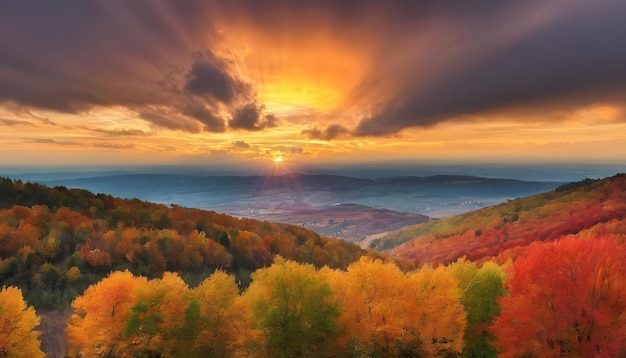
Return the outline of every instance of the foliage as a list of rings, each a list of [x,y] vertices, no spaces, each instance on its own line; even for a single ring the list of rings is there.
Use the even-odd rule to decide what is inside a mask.
[[[323,274],[329,281],[342,308],[341,314],[338,321],[343,333],[340,341],[345,349],[344,354],[349,356],[358,352],[375,356],[394,357],[399,355],[416,356],[444,356],[461,350],[463,333],[465,326],[465,313],[460,302],[460,292],[456,281],[444,267],[436,269],[424,267],[413,273],[405,274],[393,264],[364,258],[349,266],[347,272],[332,270],[323,270]]]
[[[89,287],[82,295],[76,298],[72,304],[75,313],[70,317],[66,331],[70,343],[79,348],[82,356],[97,356],[118,355],[125,350],[128,343],[125,339],[124,330],[131,317],[131,308],[137,299],[135,291],[138,287],[147,285],[147,278],[133,276],[129,271],[114,272],[97,284]]]
[[[40,320],[33,308],[26,305],[20,290],[14,287],[5,287],[0,292],[0,356],[12,358],[27,357],[44,357],[44,353],[40,349],[39,332],[33,329],[39,324]]]
[[[263,349],[269,356],[276,357],[324,357],[329,355],[331,346],[337,337],[336,319],[339,314],[338,306],[333,300],[332,293],[328,284],[319,277],[318,273],[312,265],[300,264],[277,257],[270,268],[257,270],[252,276],[253,282],[245,293],[243,299],[252,310],[255,325],[261,332],[265,342]]]
[[[82,356],[188,357],[224,357],[237,356],[260,357],[304,357],[355,356],[359,353],[375,356],[395,357],[400,356],[443,357],[461,352],[466,321],[457,280],[446,267],[432,268],[428,266],[406,275],[392,263],[385,263],[380,260],[362,259],[345,271],[326,268],[318,270],[311,264],[303,264],[277,257],[271,266],[258,270],[252,275],[253,281],[247,290],[240,295],[231,275],[219,271],[204,280],[198,287],[191,289],[174,273],[167,273],[160,279],[151,280],[126,272],[115,272],[89,288],[72,303],[75,311],[68,321],[67,333],[70,342]]]
[[[623,353],[626,328],[620,313],[625,307],[619,288],[624,286],[624,247],[618,245],[626,239],[626,176],[618,176],[605,180],[589,182],[575,188],[517,200],[499,206],[417,227],[420,238],[396,249],[395,253],[423,265],[417,270],[400,262],[383,261],[380,256],[339,240],[322,237],[303,228],[237,218],[201,210],[165,206],[78,191],[0,179],[0,249],[0,280],[4,285],[21,287],[28,303],[39,308],[59,308],[71,302],[75,312],[68,321],[67,339],[84,356],[183,356],[187,357],[272,356],[364,356],[381,357],[494,356],[496,344],[504,356],[549,355],[616,356]],[[23,337],[33,337],[38,350],[35,313],[22,301],[21,312],[32,312]],[[500,263],[516,259],[507,285],[503,269],[488,258]],[[568,237],[550,246],[537,243]],[[0,300],[0,318],[6,309]]]
[[[523,254],[533,242],[556,240],[565,235],[588,236],[611,236],[619,240],[626,240],[626,175],[617,175],[603,180],[588,180],[561,190],[515,200],[495,206],[461,215],[406,228],[382,238],[374,243],[373,247],[379,249],[391,249],[391,256],[413,261],[415,265],[450,263],[463,256],[472,261],[485,261],[492,259],[500,264]]]
[[[13,285],[22,289],[28,302],[38,308],[51,309],[65,307],[91,284],[95,284],[111,272],[129,270],[132,274],[159,279],[165,272],[177,272],[189,285],[197,285],[207,276],[219,269],[233,274],[244,289],[249,283],[251,273],[257,269],[268,266],[276,255],[321,267],[327,265],[337,268],[344,268],[359,257],[365,255],[378,255],[340,240],[323,237],[299,227],[237,218],[208,211],[147,203],[136,199],[126,200],[80,190],[72,190],[62,187],[49,188],[42,185],[0,178],[0,281],[7,285]]]
[[[463,347],[463,337],[467,323],[464,308],[461,302],[461,292],[458,286],[458,281],[450,273],[448,268],[441,266],[435,269],[427,265],[408,275],[409,285],[415,290],[413,296],[414,301],[413,306],[407,313],[410,323],[409,332],[416,331],[421,344],[421,349],[430,357],[444,357],[452,353],[461,352]]]
[[[161,279],[148,280],[144,277],[132,275],[129,271],[112,273],[97,284],[89,287],[83,294],[75,299],[72,305],[75,311],[68,321],[66,330],[70,344],[75,347],[82,356],[107,356],[166,357],[183,356],[187,357],[228,356],[229,348],[226,343],[232,341],[235,334],[229,321],[231,314],[230,307],[238,292],[233,277],[221,272],[217,272],[203,281],[197,288],[191,290],[176,273],[165,273]]]
[[[488,331],[488,327],[500,312],[500,307],[498,299],[505,296],[507,292],[504,287],[506,276],[502,268],[490,261],[480,267],[475,263],[462,258],[449,266],[450,273],[458,280],[460,290],[462,294],[461,298],[467,317],[467,327],[463,338],[464,343],[462,355],[466,357],[495,357],[497,352],[490,343],[493,337]]]
[[[612,357],[626,355],[626,318],[623,313],[626,309],[626,296],[622,293],[626,283],[626,247],[617,245],[614,240],[603,238],[593,240],[585,239],[566,238],[556,242],[531,246],[526,257],[519,257],[512,267],[512,277],[507,284],[511,295],[500,300],[502,313],[495,321],[491,331],[497,338],[496,344],[502,351],[502,357],[533,356],[571,356],[590,357],[595,356]]]
[[[218,357],[230,355],[231,351],[229,344],[237,334],[233,324],[237,319],[233,304],[239,293],[233,277],[221,271],[217,271],[191,291],[192,302],[185,314],[185,320],[180,337],[187,341],[179,347],[190,350],[188,352],[180,351],[178,355],[188,357],[193,355],[201,357]]]

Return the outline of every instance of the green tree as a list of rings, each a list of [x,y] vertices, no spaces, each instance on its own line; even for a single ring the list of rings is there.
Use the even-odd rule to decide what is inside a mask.
[[[494,337],[488,332],[488,327],[500,312],[499,298],[505,296],[507,292],[504,287],[506,276],[502,268],[494,263],[488,262],[479,268],[476,263],[466,260],[462,258],[448,267],[452,275],[457,278],[462,295],[462,301],[467,317],[467,326],[464,336],[464,345],[462,355],[466,357],[497,357],[497,352],[490,342]]]
[[[253,315],[255,324],[262,332],[265,339],[265,350],[268,355],[274,357],[323,357],[329,354],[328,350],[337,337],[337,328],[336,321],[339,315],[339,309],[333,298],[329,285],[320,278],[319,274],[311,264],[300,264],[277,257],[271,267],[258,270],[252,274],[253,282],[244,295],[244,301],[253,308]]]

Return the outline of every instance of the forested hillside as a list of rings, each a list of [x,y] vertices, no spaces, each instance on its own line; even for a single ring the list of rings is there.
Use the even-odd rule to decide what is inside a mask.
[[[165,271],[176,272],[189,284],[195,285],[217,269],[234,274],[242,288],[248,285],[252,271],[270,265],[275,255],[320,267],[345,268],[363,255],[377,255],[340,240],[324,237],[300,227],[238,218],[209,211],[174,206],[170,207],[136,200],[127,200],[81,190],[70,190],[63,187],[50,188],[42,185],[0,178],[0,281],[2,285],[19,287],[23,292],[27,302],[37,308],[52,309],[67,305],[89,285],[97,282],[111,272],[128,270],[134,274],[152,278],[161,277]]]
[[[626,175],[619,174],[602,180],[588,180],[564,185],[551,192],[514,200],[506,203],[461,215],[403,229],[372,242],[371,247],[380,250],[389,250],[392,256],[413,261],[417,266],[427,263],[437,264],[452,262],[463,255],[470,260],[484,260],[496,257],[498,262],[504,262],[509,258],[514,258],[521,254],[534,242],[552,241],[566,235],[574,235],[578,237],[610,236],[622,240],[626,235]]]
[[[71,356],[76,357],[461,357],[599,356],[614,357],[626,355],[626,297],[621,293],[626,283],[626,248],[624,244],[624,175],[602,180],[572,184],[553,192],[430,224],[431,246],[440,241],[452,246],[465,232],[454,233],[460,226],[477,238],[492,237],[490,251],[511,240],[518,245],[500,252],[495,261],[476,254],[477,249],[459,244],[456,252],[466,251],[480,260],[433,257],[430,262],[445,264],[411,266],[334,239],[325,238],[298,227],[235,218],[201,210],[165,206],[57,187],[52,189],[36,184],[0,179],[0,258],[0,351],[11,357]],[[53,326],[40,325],[53,308],[65,308]],[[40,343],[53,334],[60,347]],[[509,240],[496,240],[504,234],[508,233]]]

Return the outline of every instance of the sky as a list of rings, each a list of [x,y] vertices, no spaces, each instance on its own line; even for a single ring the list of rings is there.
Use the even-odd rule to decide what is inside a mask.
[[[33,166],[197,165],[204,166],[337,165],[374,162],[605,163],[626,165],[626,2],[614,0],[474,0],[409,0],[225,1],[107,0],[50,2],[42,1],[0,1],[0,167]]]

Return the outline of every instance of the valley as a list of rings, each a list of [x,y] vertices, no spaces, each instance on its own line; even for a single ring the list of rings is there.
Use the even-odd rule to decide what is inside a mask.
[[[236,216],[299,225],[323,235],[335,237],[354,242],[359,242],[370,236],[425,222],[432,218],[448,217],[518,198],[551,190],[562,184],[561,182],[545,182],[498,179],[459,175],[407,176],[370,179],[336,175],[289,174],[266,176],[204,176],[152,174],[119,174],[107,176],[48,180],[40,181],[51,186],[62,186],[85,189],[97,193],[105,193],[125,198],[138,198],[146,201],[212,210]]]

